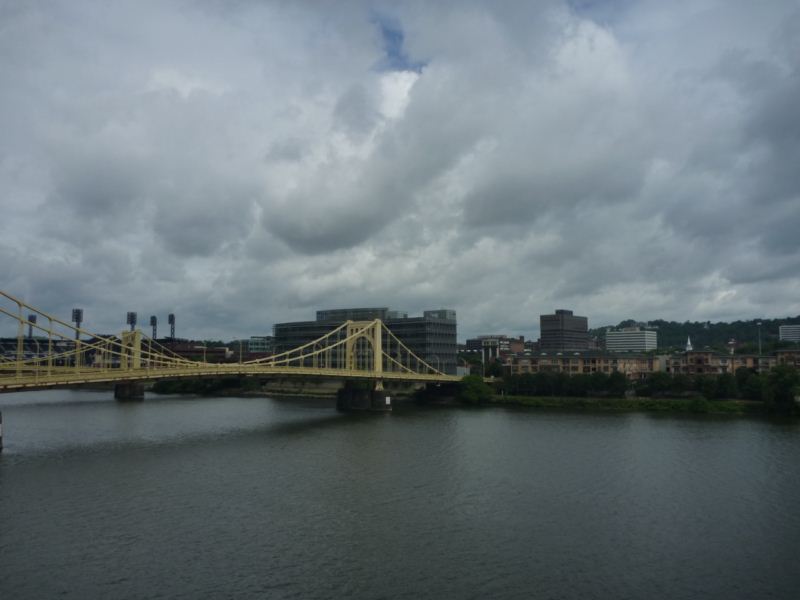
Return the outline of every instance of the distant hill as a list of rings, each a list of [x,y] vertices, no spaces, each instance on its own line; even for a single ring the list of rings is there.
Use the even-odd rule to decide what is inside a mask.
[[[794,347],[798,345],[779,341],[779,325],[800,325],[800,314],[799,316],[776,319],[757,319],[744,321],[724,322],[680,322],[660,320],[641,322],[630,320],[623,321],[612,328],[644,326],[658,331],[658,349],[681,348],[685,347],[687,337],[690,337],[694,348],[699,349],[709,347],[722,350],[727,348],[730,338],[737,341],[737,351],[756,351],[758,343],[758,322],[762,323],[761,327],[762,349],[766,352],[782,347]],[[604,340],[607,327],[590,329],[590,334]]]

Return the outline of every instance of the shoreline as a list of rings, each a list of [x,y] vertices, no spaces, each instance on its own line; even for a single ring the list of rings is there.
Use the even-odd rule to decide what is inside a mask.
[[[513,406],[531,408],[589,410],[607,412],[648,412],[739,415],[765,415],[770,413],[762,402],[747,400],[708,400],[700,397],[687,399],[665,398],[654,399],[645,397],[625,398],[569,397],[546,397],[495,395],[489,400],[488,405],[499,406]]]
[[[772,414],[766,405],[759,401],[734,399],[718,400],[708,400],[702,397],[682,398],[616,397],[572,397],[546,396],[492,395],[488,401],[477,404],[466,403],[451,396],[445,397],[415,398],[411,395],[395,395],[397,401],[404,403],[420,402],[424,404],[453,407],[514,407],[530,409],[553,409],[611,413],[640,412],[679,414],[709,414],[739,416],[766,416]],[[336,395],[326,390],[250,389],[236,386],[212,389],[189,385],[165,390],[150,390],[158,395],[162,394],[213,395],[233,397],[272,397],[278,399],[303,398],[322,400],[335,399]]]

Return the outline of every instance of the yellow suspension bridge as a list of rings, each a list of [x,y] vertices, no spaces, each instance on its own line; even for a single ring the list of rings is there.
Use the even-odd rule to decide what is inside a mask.
[[[459,381],[458,377],[441,373],[415,354],[378,319],[370,321],[347,321],[318,339],[291,350],[263,358],[235,363],[212,363],[190,360],[175,353],[139,330],[126,331],[117,336],[96,335],[40,310],[0,290],[0,315],[16,327],[16,346],[0,355],[0,393],[45,388],[100,383],[134,384],[152,380],[194,377],[247,376],[266,378],[287,376],[373,382],[373,390],[383,390],[383,382],[392,381],[418,383],[449,383]],[[25,328],[29,330],[30,339],[26,341]],[[36,351],[29,351],[33,342]]]

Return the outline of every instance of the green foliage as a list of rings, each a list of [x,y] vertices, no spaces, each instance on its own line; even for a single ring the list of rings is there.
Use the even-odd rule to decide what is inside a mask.
[[[625,375],[618,371],[614,371],[609,375],[608,384],[608,391],[611,396],[622,397],[628,389],[628,381]]]
[[[800,316],[778,319],[757,319],[727,323],[693,322],[679,322],[659,320],[651,321],[647,325],[658,329],[658,344],[660,349],[673,348],[682,349],[685,345],[688,336],[690,337],[695,348],[708,347],[725,350],[730,339],[735,339],[742,346],[737,349],[737,353],[754,353],[758,351],[758,323],[762,322],[761,329],[762,352],[769,353],[779,348],[791,348],[799,345],[778,341],[778,326],[789,324],[800,324]],[[605,335],[605,328],[591,329],[589,334],[597,336],[602,340]],[[633,326],[637,324],[634,320],[625,320],[615,327]]]
[[[486,364],[484,370],[484,375],[487,377],[503,377],[503,370],[502,365],[499,361],[495,359]]]
[[[798,411],[794,400],[800,380],[800,375],[797,370],[793,367],[785,365],[781,365],[776,367],[766,374],[766,381],[762,389],[764,389],[764,395],[763,399],[771,411],[781,413],[790,413]]]
[[[700,393],[702,397],[708,400],[716,398],[717,392],[717,376],[699,375],[694,378],[692,388]]]
[[[479,353],[469,352],[460,352],[458,356],[459,361],[463,361],[472,367],[476,367],[480,370],[481,364],[481,356]]]
[[[672,375],[664,372],[655,372],[645,380],[637,383],[635,389],[637,396],[641,397],[685,399],[694,401],[692,410],[696,412],[707,412],[705,401],[712,401],[716,404],[722,401],[738,399],[764,402],[770,410],[781,413],[800,412],[793,399],[800,392],[800,374],[795,368],[788,366],[779,366],[767,373],[759,374],[749,369],[739,368],[735,374],[705,375],[690,376],[683,374]],[[629,388],[629,383],[623,373],[615,371],[609,374],[599,372],[588,374],[569,374],[556,372],[543,372],[506,376],[503,382],[503,391],[510,396],[587,398],[622,397]]]
[[[712,402],[700,397],[675,399],[633,398],[550,397],[507,396],[494,396],[492,403],[518,405],[535,408],[568,409],[583,409],[620,412],[642,411],[651,412],[667,412],[731,414],[760,414],[766,409],[762,403],[733,400],[717,401]]]
[[[485,383],[481,377],[476,375],[468,375],[461,379],[458,389],[457,396],[459,401],[470,404],[482,404],[490,401],[494,392],[491,387]]]
[[[587,374],[582,373],[571,375],[560,372],[539,372],[507,376],[503,378],[504,393],[534,396],[565,396],[576,397],[599,396],[622,396],[628,388],[628,381],[624,374],[617,372],[609,374],[598,372]]]
[[[683,374],[676,374],[672,377],[672,381],[670,387],[670,393],[673,395],[683,395],[693,390],[693,386],[690,376]]]
[[[728,373],[723,373],[717,377],[715,394],[713,398],[720,399],[724,399],[739,398],[739,393],[737,379],[735,376]]]

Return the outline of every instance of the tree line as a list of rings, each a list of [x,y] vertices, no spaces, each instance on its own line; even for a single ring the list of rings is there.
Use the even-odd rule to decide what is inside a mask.
[[[736,399],[760,401],[775,409],[794,409],[794,399],[800,385],[800,373],[796,368],[786,365],[779,365],[766,372],[758,373],[752,369],[744,368],[737,369],[735,374],[725,373],[717,375],[701,375],[691,376],[683,374],[672,375],[664,372],[655,372],[634,387],[638,396],[662,397],[684,397],[691,394],[700,395],[709,400],[726,399]]]
[[[538,396],[565,396],[576,397],[601,396],[622,397],[628,389],[628,382],[626,377],[623,373],[615,371],[609,374],[601,372],[596,372],[588,374],[571,374],[560,372],[542,372],[511,375],[505,375],[498,386],[498,390],[509,395]]]
[[[781,365],[763,373],[758,373],[751,369],[739,368],[735,374],[701,375],[671,374],[657,371],[643,381],[630,382],[622,372],[605,373],[573,374],[558,372],[544,372],[506,375],[494,384],[494,389],[490,391],[479,376],[466,377],[462,386],[462,398],[470,403],[481,402],[486,395],[491,393],[515,396],[548,397],[595,397],[620,398],[629,393],[638,397],[663,398],[702,398],[708,400],[749,400],[763,402],[767,410],[782,413],[800,412],[794,398],[800,391],[800,371],[791,366]]]

